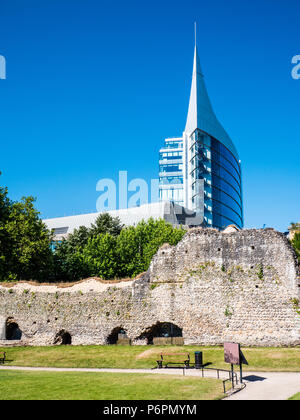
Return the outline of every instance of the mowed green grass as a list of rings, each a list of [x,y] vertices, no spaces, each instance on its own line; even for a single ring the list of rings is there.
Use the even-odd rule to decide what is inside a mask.
[[[0,375],[0,400],[7,400],[211,400],[220,399],[224,396],[223,391],[222,381],[216,379],[154,374],[126,373],[47,372],[43,371],[36,372],[26,371],[13,371],[1,370]]]
[[[300,392],[296,394],[289,398],[289,400],[300,400]]]
[[[203,351],[203,363],[210,363],[209,367],[215,367],[229,369],[229,365],[224,362],[224,352],[223,347],[179,346],[120,346],[115,345],[97,346],[71,346],[11,347],[1,347],[0,351],[5,351],[7,355],[6,365],[42,367],[66,367],[101,368],[150,368],[156,366],[156,362],[161,352],[190,352],[192,363],[194,360],[194,351]],[[241,348],[249,364],[243,366],[243,371],[300,371],[300,348]]]

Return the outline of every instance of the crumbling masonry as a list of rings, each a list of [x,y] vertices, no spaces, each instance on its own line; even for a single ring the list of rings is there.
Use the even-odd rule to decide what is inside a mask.
[[[114,282],[108,282],[91,279],[66,287],[55,285],[36,285],[22,282],[11,286],[0,286],[0,335],[0,345],[15,343],[33,345],[71,344],[105,344],[120,331],[124,331],[133,344],[147,344],[152,342],[153,336],[160,335],[161,326],[171,325],[177,336],[182,335],[185,344],[217,345],[230,340],[244,345],[267,346],[300,345],[300,287],[298,262],[294,251],[284,235],[272,229],[256,230],[244,230],[226,233],[210,229],[195,228],[190,230],[176,246],[163,245],[154,257],[148,271],[134,280]]]

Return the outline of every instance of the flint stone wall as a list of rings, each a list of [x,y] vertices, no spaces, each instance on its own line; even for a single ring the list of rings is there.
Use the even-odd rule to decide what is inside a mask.
[[[133,344],[147,344],[145,333],[158,322],[169,322],[181,327],[185,344],[217,345],[229,341],[239,342],[243,345],[267,346],[300,345],[300,294],[299,269],[295,253],[284,235],[272,229],[256,230],[245,230],[223,234],[213,229],[194,228],[189,230],[180,243],[175,247],[163,245],[154,257],[148,271],[135,280],[111,284],[90,279],[70,287],[60,288],[56,286],[33,286],[24,282],[11,287],[0,287],[0,319],[11,317],[17,322],[22,334],[19,344],[40,345],[52,345],[57,332],[65,330],[72,336],[72,344],[105,344],[108,337],[115,328],[122,327]],[[0,341],[0,345],[12,343],[7,341]]]

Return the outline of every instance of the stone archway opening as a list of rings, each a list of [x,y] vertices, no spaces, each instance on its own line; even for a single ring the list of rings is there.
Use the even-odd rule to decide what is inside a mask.
[[[58,345],[71,345],[72,341],[72,337],[71,337],[70,333],[63,329],[59,331],[55,336],[53,344]]]
[[[173,344],[176,345],[184,345],[182,330],[180,327],[175,324],[168,322],[158,322],[147,329],[137,338],[140,339],[146,339],[147,344],[150,345],[154,344],[163,345]]]
[[[117,327],[113,329],[110,334],[107,338],[106,342],[110,345],[117,344],[130,344],[130,340],[128,337],[126,332],[123,327]]]
[[[22,336],[22,332],[18,325],[16,321],[13,317],[8,317],[5,324],[5,334],[6,340],[20,340]]]

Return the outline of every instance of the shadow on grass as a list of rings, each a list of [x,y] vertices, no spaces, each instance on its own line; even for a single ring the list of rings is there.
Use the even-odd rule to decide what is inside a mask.
[[[213,364],[211,363],[213,362],[208,362],[204,364],[203,363],[203,367],[205,367]]]

